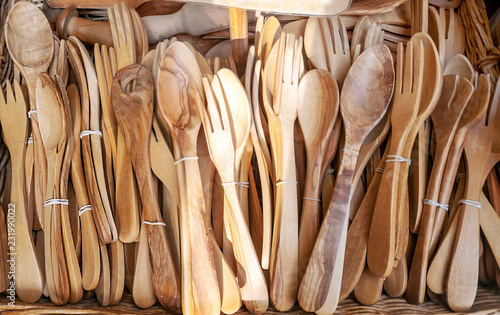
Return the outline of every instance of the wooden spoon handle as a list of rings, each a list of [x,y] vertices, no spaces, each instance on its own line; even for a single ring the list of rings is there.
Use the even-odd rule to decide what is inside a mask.
[[[310,260],[299,289],[298,300],[301,307],[307,311],[324,312],[333,313],[337,307],[343,268],[348,217],[347,214],[349,207],[349,198],[352,180],[353,175],[356,163],[356,159],[351,152],[359,150],[359,148],[349,149],[353,151],[344,151],[341,165],[332,198],[326,215],[324,219],[311,255]]]
[[[450,262],[446,284],[446,296],[448,304],[453,311],[467,311],[472,305],[476,296],[478,280],[479,250],[479,239],[480,235],[479,226],[479,209],[469,205],[465,204],[460,206],[458,216],[458,226]]]
[[[378,192],[371,225],[368,241],[367,262],[371,272],[376,276],[385,277],[389,276],[392,270],[395,254],[396,230],[398,195],[397,196],[398,185],[402,185],[402,179],[403,172],[401,172],[402,162],[391,162],[386,164]]]
[[[62,38],[67,38],[70,36],[75,36],[83,42],[94,45],[95,44],[106,45],[108,48],[113,46],[112,36],[109,22],[102,22],[94,21],[74,16],[67,18],[67,21],[62,21],[61,15],[58,19],[57,26],[58,35]],[[62,25],[63,22],[66,25]]]

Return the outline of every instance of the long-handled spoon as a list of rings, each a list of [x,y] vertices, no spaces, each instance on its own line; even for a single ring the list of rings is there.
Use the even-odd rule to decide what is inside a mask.
[[[345,81],[341,96],[341,111],[344,123],[346,138],[342,160],[336,183],[336,187],[326,215],[319,233],[307,268],[301,283],[298,297],[299,303],[303,309],[321,314],[330,314],[334,312],[338,304],[347,230],[349,198],[353,173],[356,163],[358,153],[364,139],[382,118],[387,110],[394,89],[394,72],[392,56],[388,48],[383,45],[376,45],[364,52],[351,67]],[[363,82],[378,83],[368,85]]]

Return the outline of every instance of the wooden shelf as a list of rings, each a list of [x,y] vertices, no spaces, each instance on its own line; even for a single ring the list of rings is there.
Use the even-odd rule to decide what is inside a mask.
[[[465,313],[453,313],[447,306],[437,304],[427,299],[422,305],[412,305],[406,302],[405,298],[393,298],[383,295],[377,304],[370,306],[365,306],[361,305],[352,298],[348,298],[340,304],[337,310],[338,314],[441,314],[496,314],[500,313],[500,293],[497,288],[491,287],[479,287],[475,303],[471,309]],[[119,304],[107,307],[101,307],[95,298],[87,299],[75,304],[58,307],[52,304],[48,298],[43,298],[38,302],[34,304],[27,304],[17,300],[14,308],[7,305],[8,301],[6,297],[0,296],[0,313],[5,315],[14,314],[53,314],[57,313],[62,314],[134,314],[139,312],[142,314],[169,314],[159,303],[148,309],[142,310],[135,305],[130,294],[126,292]],[[303,311],[297,305],[286,314],[310,314]],[[283,314],[270,307],[265,314]],[[235,314],[239,315],[248,314],[244,308]]]

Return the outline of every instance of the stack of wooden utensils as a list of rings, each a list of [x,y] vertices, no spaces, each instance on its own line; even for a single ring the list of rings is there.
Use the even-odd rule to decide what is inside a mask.
[[[0,101],[2,135],[11,157],[0,217],[0,291],[12,292],[7,257],[16,257],[15,294],[23,302],[34,303],[44,295],[60,306],[94,296],[103,307],[119,303],[126,286],[138,308],[148,308],[158,301],[171,313],[200,314],[236,313],[243,304],[251,313],[262,313],[271,306],[284,313],[298,303],[305,311],[332,315],[340,302],[352,293],[361,304],[376,304],[384,290],[391,297],[405,296],[410,303],[423,303],[426,296],[457,311],[466,311],[473,305],[478,284],[500,283],[500,87],[495,87],[488,76],[476,72],[465,55],[465,32],[455,10],[461,1],[411,0],[386,13],[367,16],[344,15],[327,18],[287,19],[251,14],[241,10],[186,4],[179,24],[141,19],[137,11],[123,3],[107,8],[109,22],[82,22],[73,8],[66,9],[60,17],[56,37],[43,13],[30,2],[20,1],[11,8],[4,31],[8,51],[21,76],[7,83]],[[231,26],[232,42],[220,44],[204,55],[174,35],[192,30],[199,36]],[[199,11],[199,19],[224,19],[225,27],[204,22],[205,30],[188,27]],[[248,24],[253,22],[254,43],[248,48]]]

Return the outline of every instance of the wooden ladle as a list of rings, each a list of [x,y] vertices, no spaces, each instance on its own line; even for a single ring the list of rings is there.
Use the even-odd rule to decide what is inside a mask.
[[[298,300],[300,305],[304,310],[319,313],[333,313],[337,306],[339,297],[347,230],[349,199],[351,184],[358,153],[364,139],[383,117],[387,110],[394,89],[394,70],[392,56],[389,49],[384,45],[376,45],[365,51],[351,67],[345,80],[341,95],[341,111],[345,128],[345,143],[340,170],[337,177],[336,186],[327,212],[319,233],[305,273],[299,289]]]
[[[144,222],[146,226],[153,274],[153,284],[157,297],[163,306],[172,311],[179,312],[181,308],[180,293],[180,282],[167,239],[167,235],[165,230],[157,200],[156,190],[152,178],[149,146],[153,115],[153,79],[151,73],[144,65],[130,65],[117,72],[113,80],[112,91],[113,106],[119,126],[123,132],[124,139],[131,156],[141,195]],[[130,93],[125,92],[133,80],[135,85]]]

